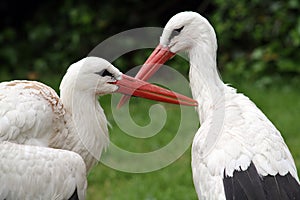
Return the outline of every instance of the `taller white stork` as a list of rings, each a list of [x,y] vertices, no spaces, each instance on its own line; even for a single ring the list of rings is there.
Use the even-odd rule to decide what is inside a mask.
[[[103,110],[98,101],[98,96],[115,92],[133,95],[164,102],[179,103],[196,105],[194,100],[125,75],[105,60],[95,57],[87,57],[71,65],[63,78],[60,87],[60,99],[53,89],[41,83],[33,81],[21,81],[1,82],[0,87],[0,142],[0,190],[0,199],[84,199],[86,184],[86,174],[99,159],[102,151],[109,143],[107,121]]]
[[[181,12],[172,17],[166,25],[160,39],[160,43],[141,68],[136,77],[146,81],[160,66],[178,52],[187,51],[190,61],[190,68],[189,77],[193,98],[199,102],[198,111],[201,125],[194,138],[192,148],[192,167],[194,184],[199,199],[300,199],[300,189],[298,176],[294,161],[291,154],[280,133],[275,127],[254,103],[242,94],[237,93],[235,89],[223,83],[218,74],[216,63],[217,41],[214,29],[206,19],[196,12]],[[124,98],[120,103],[124,103]]]

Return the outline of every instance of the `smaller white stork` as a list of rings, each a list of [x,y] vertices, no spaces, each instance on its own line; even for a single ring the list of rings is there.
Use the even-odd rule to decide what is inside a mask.
[[[53,89],[41,83],[34,81],[19,81],[1,82],[0,87],[0,141],[8,141],[0,145],[1,150],[0,169],[0,197],[7,200],[14,199],[84,199],[86,184],[85,174],[93,167],[100,158],[102,152],[109,144],[107,121],[103,110],[98,101],[98,96],[115,92],[166,102],[190,105],[197,105],[196,101],[184,96],[125,75],[104,59],[93,57],[87,57],[71,65],[63,78],[60,87],[60,98]]]
[[[194,98],[199,102],[198,110],[201,126],[194,138],[192,148],[192,167],[194,184],[199,199],[257,199],[261,200],[288,199],[300,199],[300,187],[297,172],[293,158],[280,133],[262,112],[245,95],[237,93],[235,89],[223,83],[218,73],[216,61],[217,41],[214,29],[206,19],[196,12],[183,12],[177,14],[170,19],[166,25],[160,38],[160,43],[147,60],[136,76],[142,80],[146,80],[151,77],[160,66],[178,52],[187,51],[190,61],[190,70],[189,74],[191,90]],[[123,98],[118,105],[122,105],[125,99]]]

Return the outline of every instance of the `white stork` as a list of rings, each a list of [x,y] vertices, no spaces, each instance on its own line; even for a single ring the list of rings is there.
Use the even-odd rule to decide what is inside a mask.
[[[195,105],[196,101],[151,84],[126,76],[104,59],[94,57],[87,57],[71,65],[63,78],[60,87],[60,99],[53,89],[41,83],[33,81],[19,81],[1,82],[0,87],[0,181],[0,199],[85,199],[86,175],[100,158],[102,150],[108,146],[109,142],[107,122],[104,112],[98,101],[98,96],[110,93],[117,92],[138,96],[159,101]]]
[[[178,52],[187,51],[190,62],[190,68],[189,77],[193,98],[199,102],[198,111],[201,125],[194,138],[192,146],[192,166],[194,185],[199,199],[294,199],[300,199],[300,189],[298,176],[294,161],[291,154],[280,133],[255,104],[244,95],[237,93],[235,89],[223,83],[218,74],[216,63],[217,41],[214,29],[206,19],[196,12],[181,12],[172,17],[166,25],[160,39],[160,43],[135,77],[146,81],[165,62]],[[125,103],[123,98],[119,104]]]

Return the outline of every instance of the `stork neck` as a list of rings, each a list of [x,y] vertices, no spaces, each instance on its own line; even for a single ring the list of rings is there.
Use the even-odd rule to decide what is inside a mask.
[[[213,115],[213,113],[220,103],[224,102],[224,95],[225,85],[222,81],[218,73],[216,63],[216,51],[212,48],[203,48],[203,45],[198,45],[190,50],[189,54],[190,62],[190,72],[189,74],[190,82],[193,98],[197,100],[199,105],[198,106],[198,111],[201,124],[208,118]]]
[[[63,94],[61,94],[61,99],[64,105],[66,112],[65,118],[68,131],[67,138],[64,143],[60,143],[60,145],[63,149],[67,149],[76,152],[80,154],[86,163],[87,171],[99,160],[103,149],[104,149],[108,146],[109,142],[107,126],[107,121],[103,110],[101,107],[95,94],[89,93],[83,94],[78,91],[73,91],[71,96],[66,96]],[[56,143],[59,143],[57,140]]]

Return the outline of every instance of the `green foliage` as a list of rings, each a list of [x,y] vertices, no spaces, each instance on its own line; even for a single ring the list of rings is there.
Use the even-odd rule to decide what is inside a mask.
[[[236,77],[243,78],[252,78],[257,79],[261,77],[273,77],[278,75],[292,77],[300,74],[300,55],[298,50],[300,46],[300,19],[299,15],[300,7],[299,1],[295,0],[282,1],[280,0],[274,1],[268,0],[264,1],[250,0],[233,1],[215,0],[216,10],[210,18],[216,30],[219,41],[219,65],[223,70]]]
[[[300,44],[300,6],[298,0],[268,0],[264,1],[252,0],[232,0],[226,1],[222,0],[204,1],[200,2],[189,0],[179,0],[177,4],[168,1],[164,2],[156,1],[140,2],[136,0],[116,1],[75,1],[69,0],[58,2],[48,0],[30,5],[31,1],[23,3],[24,9],[18,9],[19,14],[14,14],[8,10],[2,18],[5,23],[1,27],[0,38],[1,80],[25,78],[42,80],[50,74],[63,74],[70,64],[86,56],[94,47],[107,38],[128,29],[147,26],[154,26],[163,27],[169,18],[176,13],[185,10],[194,10],[207,17],[216,30],[219,44],[218,59],[220,68],[224,73],[229,74],[233,77],[251,79],[273,79],[273,77],[299,77],[300,71],[300,59],[298,51]],[[139,51],[124,55],[114,63],[124,72],[132,67],[142,64],[148,55],[148,51]],[[188,66],[177,59],[173,65],[186,74]],[[13,2],[4,2],[0,4],[9,5],[15,9]]]

